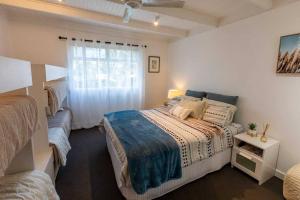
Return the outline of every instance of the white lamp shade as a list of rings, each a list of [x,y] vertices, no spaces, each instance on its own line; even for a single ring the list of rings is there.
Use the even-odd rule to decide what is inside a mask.
[[[168,99],[173,99],[174,98],[182,95],[182,91],[174,89],[170,89],[169,91],[168,89]]]

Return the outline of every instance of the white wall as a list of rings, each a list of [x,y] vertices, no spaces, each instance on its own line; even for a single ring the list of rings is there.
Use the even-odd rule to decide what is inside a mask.
[[[271,128],[268,134],[280,140],[280,153],[277,168],[284,172],[294,164],[300,162],[300,156],[299,152],[300,146],[300,76],[287,76],[279,75],[275,73],[280,36],[300,32],[300,3],[295,3],[284,7],[276,9],[261,15],[257,16],[202,34],[191,36],[171,44],[169,50],[170,80],[170,87],[187,88],[240,96],[239,100],[237,120],[246,126],[248,122],[257,122],[261,130],[264,122],[271,122]]]
[[[6,13],[0,6],[0,55],[6,55],[7,51],[6,53],[6,49],[7,43],[6,45],[7,39],[7,33],[8,35],[7,28],[7,20]]]
[[[7,49],[9,56],[22,59],[28,60],[34,63],[41,64],[45,63],[54,65],[65,66],[67,65],[67,45],[65,41],[59,41],[58,38],[59,35],[71,37],[94,39],[105,41],[128,42],[146,44],[150,47],[145,50],[145,73],[146,77],[145,88],[145,106],[148,108],[162,104],[165,99],[167,91],[167,70],[168,66],[167,61],[167,54],[168,44],[166,40],[160,38],[114,29],[101,27],[89,24],[79,23],[72,21],[63,19],[59,19],[48,16],[38,15],[34,15],[27,13],[17,13],[8,11],[7,14],[9,34]],[[147,71],[147,63],[148,55],[155,55],[161,57],[161,73],[157,74],[149,74]]]

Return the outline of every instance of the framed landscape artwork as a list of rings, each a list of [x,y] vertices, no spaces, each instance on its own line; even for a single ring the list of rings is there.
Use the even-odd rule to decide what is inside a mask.
[[[298,34],[289,35],[285,36],[282,36],[280,40],[280,44],[278,58],[277,69],[277,73],[300,73],[300,33]]]
[[[160,57],[156,56],[149,56],[148,63],[148,72],[151,73],[159,73],[160,71]]]

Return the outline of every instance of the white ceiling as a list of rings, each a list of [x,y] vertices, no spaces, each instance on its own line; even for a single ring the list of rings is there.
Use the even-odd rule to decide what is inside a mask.
[[[270,8],[264,8],[253,2],[263,1],[268,2],[272,2],[273,4],[271,8],[280,6],[289,3],[293,2],[298,0],[227,0],[185,0],[185,5],[183,9],[159,9],[164,10],[162,15],[156,7],[150,11],[143,9],[134,10],[133,19],[145,22],[152,23],[156,15],[160,15],[160,22],[161,26],[165,26],[174,28],[187,30],[189,31],[195,29],[204,31],[213,28],[204,24],[197,22],[197,16],[194,17],[195,20],[184,19],[184,17],[175,17],[171,15],[173,14],[168,15],[168,13],[175,12],[182,12],[179,10],[183,10],[193,11],[194,14],[204,15],[215,19],[221,24],[225,24],[230,23],[252,16],[259,14],[268,10]],[[122,17],[124,12],[124,6],[122,5],[111,2],[104,0],[62,0],[64,1],[61,3],[71,6],[99,12],[117,16]],[[47,0],[55,3],[59,2],[56,0]]]
[[[126,6],[105,0],[64,0],[60,2],[57,0],[20,0],[16,1],[4,0],[2,4],[10,7],[14,7],[57,15],[69,17],[79,20],[93,21],[101,25],[109,26],[136,31],[149,32],[157,34],[168,35],[172,37],[183,37],[189,33],[198,33],[213,29],[217,27],[256,15],[277,7],[300,0],[185,0],[185,4],[184,8],[143,8],[134,10],[131,22],[127,24],[122,24],[122,17]],[[160,23],[159,27],[154,27],[152,23],[158,14],[160,17]]]
[[[123,16],[125,8],[125,6],[120,4],[115,3],[104,0],[63,0],[62,4],[75,7],[94,11],[104,13],[121,17]],[[167,26],[177,28],[188,30],[195,28],[199,26],[199,24],[192,21],[185,20],[178,18],[171,17],[167,15],[159,15],[161,16],[160,20],[160,24],[163,26]],[[141,21],[146,22],[152,23],[155,18],[158,14],[154,12],[150,12],[145,10],[136,9],[138,10],[134,10],[132,18],[133,19]],[[56,0],[46,0],[49,2],[58,3],[58,1]]]

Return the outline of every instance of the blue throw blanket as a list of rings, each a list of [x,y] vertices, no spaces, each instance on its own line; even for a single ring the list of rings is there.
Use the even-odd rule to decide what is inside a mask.
[[[169,180],[180,178],[182,173],[181,165],[180,150],[175,140],[167,133],[144,117],[143,114],[138,111],[132,110],[127,111],[123,111],[111,113],[105,115],[123,147],[126,153],[128,164],[130,177],[132,186],[137,194],[143,194],[150,188],[156,187]]]

